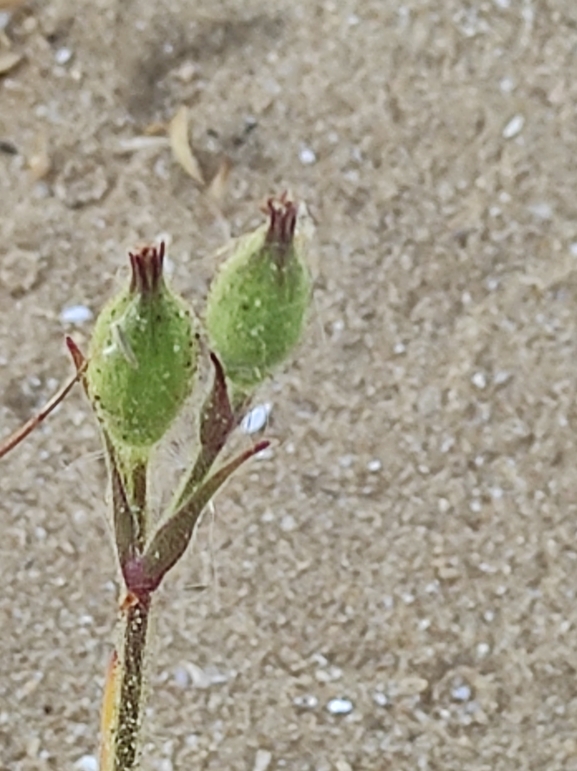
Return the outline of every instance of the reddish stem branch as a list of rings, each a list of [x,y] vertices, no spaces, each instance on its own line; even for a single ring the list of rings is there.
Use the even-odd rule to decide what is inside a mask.
[[[0,443],[0,459],[15,447],[32,432],[35,428],[39,426],[44,420],[63,400],[83,374],[83,369],[79,369],[76,373],[46,404],[40,412],[33,416],[8,437]]]

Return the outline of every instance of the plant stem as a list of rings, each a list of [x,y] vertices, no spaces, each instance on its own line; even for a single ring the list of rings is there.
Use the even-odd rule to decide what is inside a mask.
[[[225,374],[221,364],[215,354],[211,353],[210,357],[214,368],[214,378],[211,391],[202,408],[200,418],[200,451],[195,463],[183,481],[180,489],[176,492],[169,510],[173,514],[191,500],[197,490],[204,481],[231,433],[240,421],[242,416],[240,412],[236,413],[232,410],[227,390]]]
[[[78,380],[80,379],[85,368],[85,364],[83,364],[74,377],[68,380],[66,384],[48,401],[41,411],[28,420],[14,432],[9,436],[0,442],[0,458],[4,456],[16,446],[42,422],[63,400]]]
[[[138,552],[143,553],[147,536],[147,516],[146,509],[147,487],[147,463],[139,458],[134,460],[131,470],[131,477],[129,481],[132,495],[132,505],[133,513],[136,523],[136,537],[134,546]]]
[[[148,520],[146,506],[147,486],[147,462],[141,456],[130,451],[122,453],[116,448],[107,433],[103,430],[102,435],[106,450],[107,462],[112,494],[113,521],[116,549],[121,569],[124,574],[128,561],[143,553],[146,541]]]
[[[151,603],[151,595],[145,595],[126,607],[123,618],[122,639],[122,648],[119,660],[118,685],[118,703],[114,715],[114,724],[108,728],[113,736],[113,758],[112,771],[132,771],[137,768],[138,754],[138,737],[142,720],[144,670],[145,666],[145,655]]]
[[[177,492],[169,509],[169,511],[172,515],[190,500],[205,479],[217,457],[218,453],[214,451],[207,451],[206,448],[202,447],[193,466],[181,487]]]

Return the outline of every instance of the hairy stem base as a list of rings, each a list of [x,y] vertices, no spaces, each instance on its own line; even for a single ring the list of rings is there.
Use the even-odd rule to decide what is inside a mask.
[[[138,754],[138,741],[142,718],[144,670],[145,666],[145,655],[151,603],[150,595],[140,598],[125,609],[125,617],[123,621],[122,646],[119,662],[119,692],[118,704],[115,716],[115,725],[110,727],[114,737],[113,744],[113,771],[132,771],[137,768]]]

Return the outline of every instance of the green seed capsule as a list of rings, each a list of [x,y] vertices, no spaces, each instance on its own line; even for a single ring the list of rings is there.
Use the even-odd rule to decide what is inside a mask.
[[[164,244],[159,248],[145,247],[130,256],[132,274],[129,286],[109,302],[98,316],[91,341],[86,379],[89,396],[105,428],[114,440],[130,447],[146,449],[161,439],[169,428],[192,389],[197,361],[197,345],[191,313],[182,301],[167,288],[162,275]]]
[[[304,258],[304,235],[295,231],[297,224],[297,207],[284,196],[277,200],[271,199],[268,203],[269,222],[252,233],[243,236],[234,244],[231,255],[224,263],[212,284],[207,302],[206,323],[210,344],[219,357],[231,384],[243,393],[249,392],[292,353],[302,334],[311,298],[311,277]]]

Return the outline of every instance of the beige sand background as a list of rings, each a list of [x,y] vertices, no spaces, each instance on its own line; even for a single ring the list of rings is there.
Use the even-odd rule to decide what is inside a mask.
[[[577,345],[576,100],[577,5],[571,0],[422,0],[189,2],[185,1],[24,2],[11,18],[2,15],[3,49],[23,56],[0,80],[0,422],[2,436],[32,414],[72,371],[62,340],[66,332],[86,347],[92,322],[67,324],[62,311],[78,304],[96,313],[122,277],[126,250],[140,240],[169,234],[174,284],[201,310],[216,251],[231,234],[257,225],[262,198],[287,188],[311,203],[318,221],[317,248],[320,263],[311,328],[294,363],[263,389],[257,400],[273,403],[269,429],[274,451],[243,470],[218,499],[215,516],[206,518],[197,545],[161,591],[143,763],[145,771],[240,769],[303,771],[577,770],[577,580],[575,407]],[[4,771],[94,769],[100,696],[113,634],[118,589],[103,500],[105,480],[96,427],[79,388],[54,417],[0,465],[0,768]],[[221,218],[165,147],[134,149],[132,142],[155,123],[168,121],[182,103],[191,108],[191,143],[208,179],[227,156],[233,167]]]

